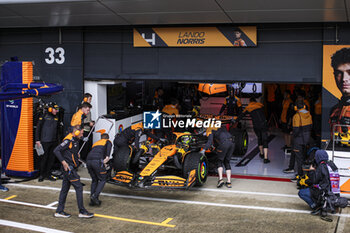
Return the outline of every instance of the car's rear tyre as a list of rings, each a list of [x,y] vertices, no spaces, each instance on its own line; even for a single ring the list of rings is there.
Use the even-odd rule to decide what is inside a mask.
[[[231,128],[230,131],[231,135],[235,136],[234,137],[235,148],[234,153],[235,156],[242,156],[246,154],[248,148],[248,144],[249,140],[247,131],[243,129]]]
[[[186,154],[185,160],[183,166],[183,176],[186,180],[191,172],[194,168],[196,171],[196,180],[195,185],[197,186],[201,186],[206,182],[208,174],[208,160],[206,156],[199,153],[191,153],[187,155]]]
[[[131,147],[129,146],[123,146],[125,147],[120,147],[116,153],[114,155],[113,162],[113,166],[116,172],[123,171],[127,171],[132,172],[132,171],[134,167],[132,164],[133,151]]]

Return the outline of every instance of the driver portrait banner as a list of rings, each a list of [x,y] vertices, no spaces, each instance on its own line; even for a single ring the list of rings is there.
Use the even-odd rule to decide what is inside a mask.
[[[150,28],[134,28],[133,33],[133,43],[134,47],[257,47],[257,30],[256,26],[251,26],[229,27],[225,26],[223,27],[182,27]]]
[[[323,45],[323,58],[322,99],[322,139],[331,139],[333,135],[333,127],[335,132],[343,132],[346,127],[335,127],[339,124],[350,124],[350,87],[348,83],[350,80],[347,78],[349,74],[346,71],[348,65],[350,68],[350,45]]]

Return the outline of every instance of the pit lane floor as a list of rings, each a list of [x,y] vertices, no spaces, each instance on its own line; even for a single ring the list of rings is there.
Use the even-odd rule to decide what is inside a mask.
[[[310,215],[308,207],[297,195],[297,190],[294,183],[240,179],[233,180],[232,189],[225,188],[219,189],[215,187],[217,179],[210,176],[205,186],[188,191],[149,191],[131,190],[110,184],[106,185],[100,198],[103,202],[101,207],[88,207],[90,182],[86,169],[82,168],[79,172],[85,185],[84,190],[84,202],[87,209],[97,215],[91,219],[79,219],[74,191],[72,189],[68,196],[65,210],[73,216],[68,219],[58,219],[53,217],[57,203],[61,181],[52,182],[46,181],[40,183],[36,180],[14,184],[6,184],[10,191],[5,193],[0,192],[0,232],[51,232],[55,230],[69,232],[220,232],[350,232],[350,208],[344,208],[340,214],[332,216],[333,222],[325,222],[318,217]],[[19,223],[26,224],[20,227]]]

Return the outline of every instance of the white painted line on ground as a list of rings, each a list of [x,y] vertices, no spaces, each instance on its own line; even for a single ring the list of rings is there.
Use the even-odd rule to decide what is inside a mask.
[[[255,206],[242,205],[228,204],[211,202],[193,201],[181,200],[161,198],[157,198],[141,196],[126,195],[106,193],[101,193],[100,195],[119,198],[139,200],[154,201],[170,203],[186,204],[206,206],[223,207],[233,208],[248,209],[254,210],[271,211],[276,212],[293,213],[297,213],[308,214],[311,212],[307,210],[302,210],[282,208]],[[61,189],[59,188],[48,187],[42,186],[26,185],[20,184],[10,184],[13,186],[23,188],[41,189],[46,190],[54,190],[56,191]],[[350,214],[334,214],[334,216],[340,216],[350,218]],[[84,191],[84,194],[90,194],[90,191]],[[70,189],[70,192],[75,192],[74,189]],[[10,200],[0,200],[1,201],[12,201]],[[50,207],[44,206],[46,208],[54,208]],[[37,204],[32,204],[35,205]]]
[[[203,188],[193,188],[190,190],[201,191],[206,191],[215,192],[228,193],[241,194],[258,195],[274,196],[281,197],[288,197],[299,198],[299,196],[297,195],[287,194],[275,193],[257,192],[242,191],[232,190],[215,189]]]
[[[223,193],[231,193],[240,194],[259,195],[273,196],[282,197],[286,197],[299,198],[299,196],[298,195],[288,194],[275,193],[257,192],[242,191],[230,190],[218,189],[200,188],[191,188],[191,190],[200,191],[207,191]],[[346,194],[342,193],[341,196],[345,197],[350,198],[350,194]],[[81,180],[88,181],[93,181],[89,178],[86,178],[82,177]]]
[[[275,193],[257,192],[242,191],[230,190],[218,189],[202,188],[191,188],[191,190],[196,191],[206,191],[224,193],[230,193],[239,194],[258,195],[274,196],[281,197],[286,197],[299,198],[299,196],[298,195],[286,194]],[[87,181],[91,181],[91,179],[89,178],[79,178],[82,180]]]
[[[57,230],[55,229],[38,226],[36,225],[26,224],[18,222],[11,221],[5,220],[0,219],[0,225],[12,227],[17,228],[34,231],[41,232],[59,233],[70,233],[66,231]]]
[[[52,207],[56,205],[57,203],[58,205],[58,201],[56,201],[47,205],[45,206],[49,207]]]
[[[174,218],[168,218],[164,221],[160,223],[159,222],[155,222],[140,220],[125,218],[118,217],[106,215],[96,214],[95,212],[94,216],[103,218],[112,219],[129,222],[144,224],[150,225],[154,225],[166,227],[176,227],[176,225],[168,224]],[[55,209],[55,208],[47,206],[31,203],[17,201],[13,201],[4,199],[0,199],[0,202],[2,202],[14,204],[27,206],[32,207],[42,208],[49,209]],[[46,228],[49,230],[41,231],[42,232],[57,232],[59,233],[64,231],[54,231],[55,229],[50,230],[52,229]],[[36,226],[32,225],[30,226],[34,226],[35,227]]]
[[[51,209],[55,210],[57,208],[48,206],[38,204],[30,203],[23,202],[10,200],[0,199],[0,202],[2,202],[14,204],[25,205],[25,206],[34,207],[49,209]]]

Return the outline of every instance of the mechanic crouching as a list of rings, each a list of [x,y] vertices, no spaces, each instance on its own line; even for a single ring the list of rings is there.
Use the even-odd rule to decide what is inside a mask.
[[[88,154],[87,159],[87,168],[90,175],[92,179],[91,188],[90,202],[89,206],[101,206],[101,201],[99,200],[99,196],[106,182],[107,176],[106,164],[109,160],[109,157],[111,152],[112,144],[109,138],[108,134],[105,133],[101,135],[101,139],[95,143],[93,145],[91,150]]]
[[[299,194],[298,192],[299,197],[307,203],[313,211],[312,210],[311,214],[318,214],[320,210],[318,201],[320,200],[320,196],[323,192],[327,193],[331,191],[331,188],[329,172],[327,165],[327,163],[334,163],[328,160],[328,155],[326,151],[322,150],[316,150],[315,156],[316,168],[311,164],[309,174],[309,179],[305,179],[305,183],[308,187],[300,189]]]
[[[79,210],[79,218],[90,218],[94,216],[94,214],[89,212],[84,208],[83,199],[83,186],[80,181],[80,177],[77,172],[77,169],[80,164],[79,160],[80,158],[79,153],[79,141],[83,136],[83,132],[80,128],[80,126],[75,126],[70,134],[66,136],[61,144],[57,146],[54,150],[55,155],[62,164],[63,170],[62,168],[63,176],[62,187],[60,193],[58,206],[54,215],[55,217],[68,218],[72,216],[64,211],[65,204],[67,195],[69,191],[71,185],[73,185],[76,193],[76,197]]]
[[[113,142],[114,146],[114,155],[118,150],[119,148],[123,147],[128,146],[135,142],[135,146],[136,150],[139,149],[139,141],[142,134],[147,134],[145,135],[157,141],[160,139],[158,137],[154,135],[148,130],[144,130],[142,122],[133,125],[127,128],[120,133],[116,135],[116,136]]]
[[[205,145],[204,149],[201,150],[200,153],[203,154],[213,145],[214,141],[216,142],[218,146],[216,149],[217,155],[219,180],[218,181],[217,188],[221,188],[225,184],[226,188],[231,188],[231,171],[230,160],[232,155],[234,151],[234,144],[232,140],[232,136],[224,126],[220,128],[208,128],[206,132],[208,139],[207,143]],[[226,184],[223,180],[223,167],[225,167],[227,179]]]

